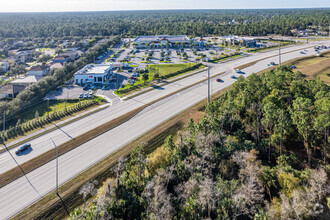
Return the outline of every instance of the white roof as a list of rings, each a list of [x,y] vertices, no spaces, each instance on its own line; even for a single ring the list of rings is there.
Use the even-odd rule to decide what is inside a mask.
[[[175,42],[190,41],[189,37],[188,37],[185,35],[158,35],[154,36],[138,36],[135,40],[134,38],[134,42],[139,41],[147,42],[160,41],[164,39],[166,39],[171,42]]]
[[[108,64],[89,64],[91,65],[87,65],[82,69],[75,73],[75,74],[80,75],[93,75],[91,74],[101,75],[107,73],[110,67],[110,65]]]

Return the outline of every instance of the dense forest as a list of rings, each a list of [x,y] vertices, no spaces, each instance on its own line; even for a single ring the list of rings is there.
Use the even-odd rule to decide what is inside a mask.
[[[327,31],[330,18],[330,9],[278,9],[266,10],[172,10],[148,11],[96,12],[48,13],[4,13],[0,14],[0,37],[9,38],[38,37],[91,36],[101,36],[120,35],[126,37],[140,35],[171,34],[183,34],[192,36],[221,35],[235,34],[236,35],[261,35],[274,34],[291,35],[290,29],[305,29],[309,26],[321,27]]]
[[[286,65],[259,75],[253,74],[245,80],[242,76],[233,84],[232,88],[206,107],[205,115],[200,122],[195,123],[191,120],[184,129],[177,134],[175,139],[171,136],[167,137],[163,145],[149,155],[145,155],[143,146],[138,146],[128,158],[121,158],[114,172],[113,179],[105,184],[106,192],[97,196],[89,207],[79,208],[71,213],[71,219],[330,219],[329,158],[330,91],[328,86],[318,79],[306,81],[300,72],[293,73]],[[81,188],[80,192],[85,200],[91,194],[95,194],[94,182],[89,182]]]

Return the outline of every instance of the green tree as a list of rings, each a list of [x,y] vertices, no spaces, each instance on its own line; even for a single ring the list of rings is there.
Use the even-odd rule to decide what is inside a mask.
[[[308,159],[308,166],[311,167],[312,152],[311,149],[311,134],[313,126],[312,113],[312,104],[310,99],[308,98],[307,98],[300,97],[293,101],[293,107],[291,111],[291,115],[293,122],[294,125],[296,125],[298,131],[301,136],[303,137],[304,141],[304,145],[307,153]]]
[[[262,117],[261,122],[265,127],[268,133],[269,138],[268,145],[268,160],[270,163],[271,157],[271,137],[273,132],[274,124],[276,123],[277,113],[277,107],[273,102],[269,101],[263,105],[262,109],[263,115],[263,119]],[[263,100],[268,100],[266,99],[265,99]]]
[[[149,77],[148,73],[143,73],[142,76],[142,78],[145,84],[146,84],[147,80],[148,82]]]

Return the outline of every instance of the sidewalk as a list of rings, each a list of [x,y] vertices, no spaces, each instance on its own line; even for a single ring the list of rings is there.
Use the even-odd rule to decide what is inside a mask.
[[[51,126],[45,127],[40,130],[27,135],[19,139],[18,139],[6,144],[7,147],[10,147],[16,144],[23,143],[32,139],[43,133],[56,129],[56,127],[53,123]],[[92,113],[98,110],[111,105],[111,102],[110,102],[84,112],[66,119],[55,124],[59,127],[60,127],[65,124],[72,123],[70,122],[74,121],[79,118],[83,117]],[[1,149],[5,149],[3,145]],[[1,151],[0,154],[2,153]]]

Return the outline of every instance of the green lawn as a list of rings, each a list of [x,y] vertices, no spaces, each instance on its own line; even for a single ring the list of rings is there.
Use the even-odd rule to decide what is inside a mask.
[[[204,68],[206,66],[202,65],[200,66],[195,69],[188,69],[198,64],[192,63],[185,63],[183,64],[152,64],[147,66],[148,68],[148,79],[145,83],[142,79],[142,74],[139,76],[133,86],[131,84],[127,84],[123,87],[118,90],[118,93],[116,90],[115,94],[121,97],[130,94],[143,88],[150,86],[150,82],[155,79],[153,79],[154,72],[159,71],[160,78],[161,77],[165,77],[163,78],[170,79],[175,78],[188,73],[194,71]],[[178,72],[178,71],[182,71],[183,72]]]
[[[147,66],[149,72],[149,76],[150,74],[152,76],[154,72],[158,69],[160,77],[161,76],[165,76],[172,73],[182,70],[186,69],[196,64],[192,63],[184,63],[182,64],[151,64]]]
[[[65,106],[65,102],[61,100],[50,100],[49,103],[49,109],[47,109],[47,101],[43,101],[40,103],[27,108],[27,109],[22,110],[19,114],[19,118],[21,119],[21,123],[23,123],[33,119],[36,118],[36,112],[38,112],[39,116],[39,117],[46,116],[48,111],[48,113],[53,113],[55,109],[55,111],[59,111],[64,110]],[[79,102],[79,100],[78,99],[74,99],[72,100],[68,100],[66,104],[66,108],[73,106]],[[9,120],[7,124],[9,126],[15,126],[16,124],[17,119],[12,119],[14,120]]]

